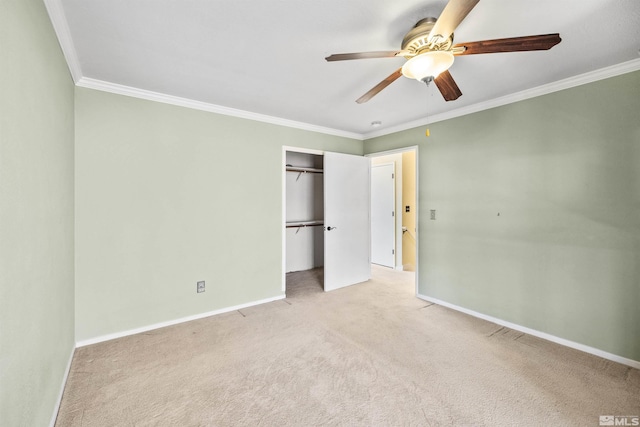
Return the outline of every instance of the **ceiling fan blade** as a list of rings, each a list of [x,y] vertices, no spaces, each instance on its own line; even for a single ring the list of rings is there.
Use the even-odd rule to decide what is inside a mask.
[[[328,61],[335,61],[350,60],[359,59],[382,58],[393,57],[400,56],[409,52],[401,51],[381,51],[363,52],[353,53],[333,54],[325,58],[327,62]]]
[[[401,68],[397,69],[397,70],[375,86],[357,100],[355,101],[360,104],[366,102],[396,80],[402,75]]]
[[[475,6],[480,0],[450,0],[437,20],[430,32],[428,38],[429,42],[436,36],[442,40],[447,39]]]
[[[457,52],[453,52],[457,55],[479,54],[505,52],[524,51],[547,50],[559,43],[561,39],[558,33],[553,34],[537,35],[500,39],[488,40],[457,44],[452,47],[453,51],[457,48],[465,48]]]
[[[446,101],[451,101],[455,100],[460,97],[462,93],[451,75],[448,71],[443,71],[434,81],[439,90]]]

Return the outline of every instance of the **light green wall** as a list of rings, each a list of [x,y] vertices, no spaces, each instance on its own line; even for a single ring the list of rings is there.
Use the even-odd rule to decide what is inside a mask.
[[[74,88],[44,6],[40,0],[0,0],[0,263],[0,425],[25,426],[49,424],[74,342],[74,310],[77,341],[280,295],[281,291],[281,146],[286,145],[358,154],[420,145],[420,292],[461,306],[629,358],[640,361],[640,125],[640,73],[634,73],[429,126],[432,136],[426,139],[422,128],[362,142],[76,88],[76,251],[74,247]],[[207,292],[195,294],[195,281],[207,280]],[[438,220],[428,221],[429,208],[438,210]],[[74,306],[74,252],[77,286]]]
[[[76,340],[81,341],[210,311],[282,295],[282,145],[361,154],[363,142],[179,107],[81,88],[76,88]],[[200,280],[206,280],[206,293],[197,294],[195,283]]]
[[[0,426],[46,426],[52,419],[67,365],[74,347],[73,142],[73,83],[42,1],[37,0],[0,0]]]
[[[419,254],[420,293],[485,314],[638,361],[640,354],[640,71],[462,117],[429,125],[431,136],[427,138],[422,127],[366,141],[364,149],[368,153],[419,144],[420,249]],[[436,221],[429,220],[429,209],[437,209]]]

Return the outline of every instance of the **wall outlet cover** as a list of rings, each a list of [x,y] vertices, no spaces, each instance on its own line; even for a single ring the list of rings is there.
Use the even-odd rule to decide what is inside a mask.
[[[200,293],[205,292],[205,281],[201,281],[197,282],[197,293]]]

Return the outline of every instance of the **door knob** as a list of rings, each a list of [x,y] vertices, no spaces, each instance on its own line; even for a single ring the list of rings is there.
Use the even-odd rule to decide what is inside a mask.
[[[325,229],[328,231],[330,231],[337,228],[338,227],[333,227],[329,226]]]

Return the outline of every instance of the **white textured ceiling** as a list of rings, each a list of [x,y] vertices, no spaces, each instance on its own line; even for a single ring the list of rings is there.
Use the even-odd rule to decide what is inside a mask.
[[[455,31],[455,42],[461,42],[559,32],[563,42],[547,51],[487,54],[457,57],[450,71],[464,95],[457,100],[445,103],[436,87],[402,77],[367,103],[358,105],[355,100],[404,63],[404,58],[371,59],[328,63],[323,58],[333,53],[399,49],[404,34],[421,18],[439,15],[447,2],[442,0],[143,0],[55,0],[61,3],[77,61],[82,77],[362,135],[371,134],[371,121],[382,121],[378,131],[487,102],[491,100],[639,58],[640,40],[640,0],[481,0]]]

